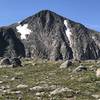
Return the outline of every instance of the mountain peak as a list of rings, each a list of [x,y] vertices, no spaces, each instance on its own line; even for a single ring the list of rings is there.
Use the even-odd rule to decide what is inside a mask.
[[[23,25],[23,24],[32,23],[33,21],[38,19],[39,21],[40,19],[43,25],[43,27],[45,23],[49,21],[52,21],[49,23],[51,23],[56,20],[59,20],[57,21],[62,20],[62,23],[65,18],[54,12],[49,10],[42,10],[33,15],[27,18],[21,22],[19,23]],[[38,21],[37,20],[37,22],[38,22]]]
[[[61,16],[58,14],[50,10],[42,10],[38,12],[34,15],[32,16],[44,16],[45,17],[48,13],[50,15],[62,17],[63,16]]]
[[[45,9],[38,12],[43,13],[47,12],[52,13],[53,12],[54,14],[54,12],[50,10]]]
[[[63,59],[61,60],[72,59],[96,59],[100,58],[100,34],[87,28],[83,25],[79,23],[77,23],[57,14],[56,13],[49,10],[43,10],[25,19],[19,23],[14,24],[9,26],[8,28],[4,27],[2,32],[2,28],[0,31],[0,44],[4,43],[7,43],[3,45],[0,45],[1,49],[0,54],[1,52],[0,56],[5,56],[5,51],[7,56],[9,53],[9,56],[14,53],[14,55],[20,56],[24,56],[24,54],[22,55],[22,53],[25,49],[26,56],[30,56],[30,55],[35,58],[35,57],[44,59],[43,58],[51,60],[56,60]],[[11,51],[10,49],[14,50],[14,52],[8,52]],[[12,30],[10,31],[7,29],[11,28]],[[13,38],[12,34],[15,34]],[[13,43],[13,48],[12,46]],[[24,44],[24,48],[23,46]]]

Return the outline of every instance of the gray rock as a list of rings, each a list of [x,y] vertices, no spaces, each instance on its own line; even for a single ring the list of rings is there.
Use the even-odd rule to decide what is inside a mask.
[[[95,65],[91,65],[90,67],[89,65],[89,70],[92,71],[96,71],[96,66]]]
[[[23,92],[19,91],[11,91],[10,94],[21,94]],[[18,98],[18,100],[19,100],[19,99]]]
[[[100,95],[96,94],[93,94],[92,97],[96,98],[98,100],[100,99]]]
[[[28,85],[22,84],[20,84],[16,87],[19,89],[29,88],[28,87]]]
[[[68,60],[66,61],[60,65],[60,68],[69,68],[67,67],[72,66],[73,62],[72,64],[72,61]]]
[[[10,58],[4,58],[2,59],[0,64],[3,65],[11,65],[11,63],[9,59]]]
[[[22,66],[21,60],[18,58],[13,58],[11,61],[11,62],[14,68],[15,67]]]
[[[57,87],[58,86],[54,85],[49,86],[48,84],[44,84],[40,86],[35,86],[31,88],[30,87],[30,91],[39,92],[47,91],[51,91],[57,88]]]
[[[66,87],[60,87],[50,92],[50,95],[54,95],[63,94],[65,92],[73,92],[73,90]]]
[[[18,97],[18,100],[23,100],[23,98],[22,97]]]
[[[4,83],[4,81],[0,81],[0,84]]]
[[[37,91],[36,96],[42,96],[46,93],[44,92],[38,92]]]
[[[1,86],[0,89],[4,90],[9,89],[10,89],[10,86],[8,85],[4,86]]]
[[[87,71],[87,67],[81,65],[79,66],[75,69],[74,70],[73,72],[76,72]]]
[[[99,67],[96,71],[96,77],[99,78],[100,78],[100,69]]]

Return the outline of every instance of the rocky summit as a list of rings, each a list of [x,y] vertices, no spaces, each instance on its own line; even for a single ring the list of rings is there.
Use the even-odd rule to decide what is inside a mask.
[[[60,60],[75,59],[82,60],[95,59],[99,59],[100,57],[100,33],[98,32],[87,28],[83,25],[79,23],[72,21],[53,12],[48,10],[43,10],[34,15],[29,17],[22,21],[8,26],[2,27],[0,29],[0,57],[26,57],[24,56],[28,57],[39,58],[51,60]]]

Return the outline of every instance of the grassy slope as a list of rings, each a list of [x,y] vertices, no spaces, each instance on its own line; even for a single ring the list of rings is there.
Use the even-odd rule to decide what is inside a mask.
[[[74,65],[69,68],[65,69],[60,69],[59,67],[61,63],[62,62],[52,62],[36,61],[32,60],[32,61],[25,60],[23,61],[24,67],[12,68],[1,68],[0,71],[0,81],[2,81],[4,82],[0,84],[0,87],[3,86],[9,85],[11,90],[14,91],[20,90],[21,92],[21,94],[18,94],[2,93],[2,91],[0,91],[0,100],[18,100],[19,97],[22,97],[22,100],[97,100],[91,95],[98,94],[100,95],[100,82],[99,84],[100,79],[97,79],[95,75],[95,72],[88,69],[88,71],[84,72],[76,73],[72,73],[72,71],[80,64],[76,62]],[[43,84],[48,84],[49,86],[54,85],[58,86],[67,87],[76,92],[74,93],[64,93],[56,95],[50,96],[50,91],[41,91],[45,93],[44,94],[40,96],[36,96],[36,93],[33,92],[28,89],[35,86],[39,86]],[[88,66],[94,65],[94,71],[97,67],[97,64],[94,63],[96,62],[83,62],[83,65]],[[28,88],[22,89],[17,89],[16,86],[20,84],[24,84],[28,85]],[[12,81],[10,80],[14,77],[16,77],[16,79]]]

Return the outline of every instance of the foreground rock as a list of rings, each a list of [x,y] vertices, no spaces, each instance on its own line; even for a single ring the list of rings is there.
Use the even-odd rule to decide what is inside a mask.
[[[100,78],[100,69],[99,67],[96,71],[96,77],[99,78]]]
[[[49,91],[56,89],[57,87],[58,86],[54,85],[49,86],[48,84],[43,84],[45,85],[37,86],[30,88],[30,91],[38,92]]]
[[[0,64],[3,65],[11,65],[10,59],[8,58],[3,58],[2,60],[1,58]]]
[[[29,86],[24,84],[20,84],[16,87],[19,89],[23,89],[28,87]]]
[[[71,89],[67,88],[68,87],[64,87],[57,85],[51,85],[51,86],[47,84],[46,84],[39,86],[35,86],[31,88],[30,87],[30,91],[31,91],[37,95],[37,96],[41,96],[45,94],[45,93],[49,93],[50,98],[52,96],[58,95],[62,95],[63,96],[65,94],[68,96],[74,97],[73,96],[76,92]]]
[[[20,66],[22,66],[22,63],[20,59],[16,57],[17,58],[8,59],[10,58],[3,58],[0,63],[0,68],[5,68],[5,67],[9,68],[13,67],[12,68]]]
[[[0,81],[0,84],[4,83],[2,82],[4,81]]]
[[[37,91],[36,96],[42,96],[46,93],[44,92],[38,92]]]
[[[21,60],[18,58],[13,58],[11,61],[13,67],[23,66],[22,65]]]
[[[91,95],[98,100],[100,100],[100,95],[96,94]]]
[[[73,63],[71,62],[73,61],[68,60],[66,61],[65,62],[61,64],[60,68],[68,68],[70,65],[71,67]]]
[[[50,96],[55,95],[62,95],[66,94],[67,96],[70,95],[68,96],[73,97],[75,93],[74,91],[66,87],[60,87],[58,88],[57,88],[54,90],[50,92]]]
[[[3,86],[4,85],[0,86],[0,92],[5,93],[9,93],[11,90],[9,85]]]
[[[87,71],[87,67],[86,67],[82,65],[78,66],[76,69],[75,68],[73,72],[78,72]]]

